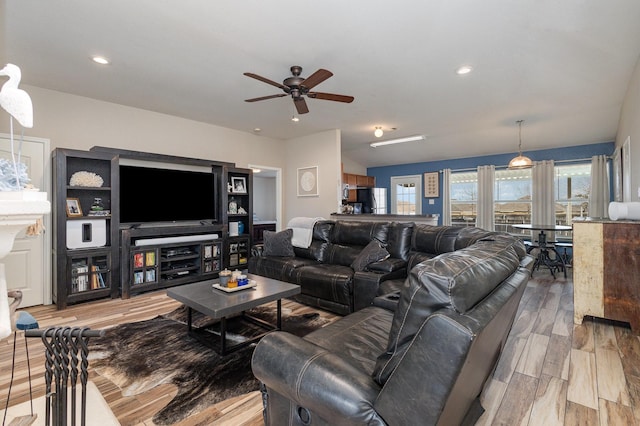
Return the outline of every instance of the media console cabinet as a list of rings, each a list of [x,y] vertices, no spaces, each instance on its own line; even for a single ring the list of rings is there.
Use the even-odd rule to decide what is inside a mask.
[[[101,147],[94,147],[89,151],[56,148],[52,153],[53,197],[53,299],[59,309],[64,309],[67,305],[107,297],[129,298],[133,294],[217,277],[222,268],[239,269],[245,267],[249,257],[253,231],[253,210],[252,199],[253,177],[251,169],[239,168],[232,163]],[[215,221],[185,221],[131,224],[120,223],[120,165],[176,170],[210,171],[215,182],[214,194],[201,194],[202,200],[214,196],[217,214]],[[140,182],[140,197],[145,197],[145,187],[154,182]],[[82,180],[78,178],[77,172],[85,172]]]

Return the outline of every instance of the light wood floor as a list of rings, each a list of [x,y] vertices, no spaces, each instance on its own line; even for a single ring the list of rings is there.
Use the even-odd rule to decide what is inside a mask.
[[[544,271],[537,271],[528,286],[522,300],[517,318],[500,361],[483,394],[483,406],[487,410],[477,425],[640,425],[640,371],[640,340],[623,324],[587,319],[579,326],[573,324],[572,281],[561,278],[555,280]],[[57,325],[82,326],[98,329],[126,322],[139,321],[172,311],[180,304],[167,297],[164,291],[136,295],[128,300],[107,300],[77,305],[58,312],[54,306],[31,307],[27,310],[38,319],[41,328]],[[90,379],[94,381],[122,425],[153,425],[152,416],[176,395],[173,385],[164,385],[135,397],[124,397],[115,385],[91,371]],[[262,402],[258,391],[219,403],[181,422],[181,426],[206,425],[262,425]],[[26,359],[22,333],[18,333],[17,359],[11,405],[28,400],[29,394]],[[28,339],[35,397],[44,395],[43,371],[44,357],[40,339]],[[13,337],[0,341],[0,405],[4,408],[11,372]],[[285,308],[303,311],[311,309],[286,301]],[[332,314],[321,312],[327,318],[335,318]],[[100,424],[94,419],[87,424]]]

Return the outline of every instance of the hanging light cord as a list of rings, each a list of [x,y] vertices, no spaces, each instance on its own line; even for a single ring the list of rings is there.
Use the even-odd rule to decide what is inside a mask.
[[[518,120],[517,122],[519,126],[519,155],[522,156],[521,141],[521,130],[522,122],[525,120]]]

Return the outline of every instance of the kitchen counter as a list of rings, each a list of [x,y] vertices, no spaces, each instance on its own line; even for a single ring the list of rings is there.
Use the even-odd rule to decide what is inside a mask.
[[[331,219],[336,220],[370,221],[382,221],[389,222],[393,221],[398,222],[408,222],[421,223],[436,226],[438,225],[439,214],[417,215],[408,215],[386,214],[353,214],[331,213]]]

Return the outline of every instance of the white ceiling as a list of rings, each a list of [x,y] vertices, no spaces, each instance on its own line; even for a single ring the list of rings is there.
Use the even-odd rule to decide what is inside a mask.
[[[250,132],[258,126],[265,137],[288,139],[334,128],[342,129],[343,155],[367,167],[514,152],[517,148],[517,120],[524,119],[522,135],[524,151],[611,141],[615,138],[622,101],[640,51],[640,2],[636,0],[431,0],[427,1],[191,0],[0,0],[0,29],[5,43],[0,43],[0,59],[19,65],[24,73],[22,83],[192,119]],[[309,112],[296,124],[290,120],[295,108],[289,96],[247,104],[244,99],[280,93],[280,89],[242,75],[249,71],[280,83],[289,75],[290,65],[303,66],[303,78],[323,67],[335,74],[312,90],[355,96],[352,104],[307,98]],[[383,148],[369,148],[375,125],[398,130],[385,132],[384,138],[425,133],[428,140]],[[96,53],[112,59],[112,64],[102,68],[88,59]],[[473,73],[459,77],[454,71],[463,63],[475,67]]]

